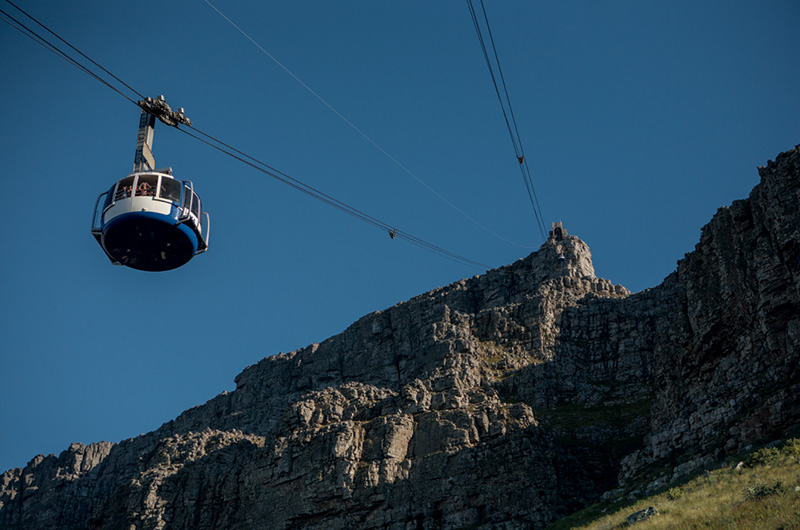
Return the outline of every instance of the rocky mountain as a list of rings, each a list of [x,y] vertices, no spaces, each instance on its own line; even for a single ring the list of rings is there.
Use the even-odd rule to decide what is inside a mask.
[[[435,290],[363,318],[335,337],[294,352],[269,356],[236,377],[236,389],[188,411],[153,432],[117,443],[74,444],[58,456],[37,456],[25,468],[6,471],[0,479],[0,529],[182,529],[381,528],[404,529],[459,528],[539,528],[595,500],[652,491],[740,449],[793,431],[800,420],[800,145],[759,169],[761,181],[747,198],[720,209],[705,228],[697,246],[659,286],[636,294],[595,276],[588,245],[557,224],[540,250],[510,265]]]

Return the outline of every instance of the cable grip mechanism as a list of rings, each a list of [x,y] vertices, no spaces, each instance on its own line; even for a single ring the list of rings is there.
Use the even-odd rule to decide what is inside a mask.
[[[162,122],[170,126],[177,127],[179,123],[190,126],[192,122],[185,114],[184,109],[180,107],[178,111],[173,111],[166,101],[164,96],[162,95],[156,98],[147,97],[137,103],[144,111],[156,117]]]

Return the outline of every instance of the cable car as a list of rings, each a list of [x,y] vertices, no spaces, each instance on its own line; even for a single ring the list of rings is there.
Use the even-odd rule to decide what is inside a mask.
[[[171,168],[154,170],[155,161],[151,150],[155,118],[175,127],[179,123],[191,124],[181,108],[179,112],[171,111],[162,96],[157,100],[150,98],[140,102],[142,113],[133,172],[117,182],[107,191],[99,195],[95,204],[91,232],[112,263],[146,271],[165,271],[180,267],[196,255],[208,250],[210,220],[208,213],[203,212],[200,200],[191,181],[174,179]]]
[[[166,271],[182,266],[195,255],[206,251],[208,247],[209,221],[208,213],[202,211],[201,202],[190,181],[183,181],[173,178],[171,169],[133,173],[120,180],[98,197],[95,207],[92,233],[113,263],[145,271]]]

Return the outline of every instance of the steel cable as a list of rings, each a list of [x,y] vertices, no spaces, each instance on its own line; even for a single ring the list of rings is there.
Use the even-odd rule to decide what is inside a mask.
[[[546,230],[543,216],[535,190],[525,155],[519,131],[502,71],[497,50],[494,41],[483,1],[481,0],[481,10],[491,46],[494,62],[497,66],[497,75],[495,72],[482,30],[478,15],[471,0],[466,0],[488,70],[503,113],[504,118],[511,140],[515,155],[518,161],[523,179],[539,230],[543,238],[546,238]],[[502,95],[500,86],[502,84]]]
[[[4,10],[0,9],[0,14],[5,16],[0,16],[5,22],[18,31],[54,54],[116,92],[136,105],[136,102],[115,87],[61,50]],[[30,18],[38,23],[35,19],[26,14]]]
[[[5,0],[15,8],[40,26],[83,57],[112,77],[117,81],[133,92],[138,95],[140,99],[145,99],[145,96],[117,77],[109,71],[79,50],[61,37],[52,31],[10,0]]]
[[[384,155],[398,167],[414,179],[442,201],[473,223],[495,237],[509,244],[519,247],[529,249],[533,247],[512,241],[497,233],[478,221],[445,197],[428,184],[381,146],[334,107],[325,99],[270,53],[246,32],[208,0],[203,0],[209,6],[250,42],[312,95],[343,121],[351,128]]]

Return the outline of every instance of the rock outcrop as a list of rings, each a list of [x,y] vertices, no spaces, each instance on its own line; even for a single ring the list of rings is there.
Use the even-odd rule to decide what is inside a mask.
[[[236,389],[190,410],[151,433],[117,443],[74,444],[59,456],[37,456],[25,468],[6,471],[0,480],[0,529],[94,529],[465,528],[538,528],[605,495],[612,496],[633,484],[651,490],[752,443],[783,435],[800,422],[800,150],[796,148],[760,169],[761,181],[748,198],[720,210],[705,228],[697,246],[659,286],[637,294],[595,276],[588,245],[558,225],[538,251],[514,264],[444,287],[360,319],[341,334],[295,352],[269,356],[236,377]]]

